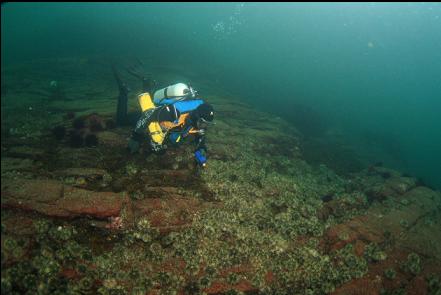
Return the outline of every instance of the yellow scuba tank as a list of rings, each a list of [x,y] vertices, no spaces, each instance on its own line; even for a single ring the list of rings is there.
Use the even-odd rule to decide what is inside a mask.
[[[148,131],[153,141],[158,144],[162,144],[165,138],[165,134],[163,133],[160,125],[159,122],[151,122],[148,126]],[[141,109],[143,112],[156,107],[153,102],[149,93],[143,93],[138,96],[138,99]]]

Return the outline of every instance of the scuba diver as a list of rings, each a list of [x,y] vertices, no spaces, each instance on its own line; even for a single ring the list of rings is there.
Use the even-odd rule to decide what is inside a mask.
[[[212,106],[199,98],[196,91],[189,85],[182,83],[178,83],[155,91],[156,82],[152,79],[138,73],[131,69],[127,69],[128,72],[142,81],[142,93],[138,95],[138,100],[142,113],[137,121],[128,144],[128,148],[131,153],[135,153],[139,151],[141,145],[144,141],[148,141],[151,153],[164,154],[169,146],[167,145],[175,146],[179,145],[188,138],[194,136],[195,147],[194,152],[195,159],[200,167],[206,167],[207,157],[206,159],[207,148],[205,142],[205,133],[208,126],[213,124],[214,110]],[[117,111],[117,125],[122,125],[128,123],[130,119],[127,113],[128,94],[130,90],[120,79],[115,67],[112,67],[114,75],[119,87],[119,93]]]

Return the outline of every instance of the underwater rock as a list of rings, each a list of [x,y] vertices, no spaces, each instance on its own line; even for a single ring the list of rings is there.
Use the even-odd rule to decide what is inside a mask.
[[[96,135],[92,133],[91,133],[84,135],[84,142],[87,147],[96,147],[98,144],[98,139]]]
[[[40,149],[27,146],[17,146],[10,148],[7,152],[8,156],[10,156],[20,158],[40,159],[45,155],[44,151]]]
[[[318,217],[322,220],[327,220],[331,214],[335,217],[341,217],[345,216],[348,212],[365,209],[367,205],[361,196],[353,197],[350,199],[334,199],[331,194],[331,200],[327,201],[329,194],[321,198],[324,203],[324,205],[318,213]]]
[[[73,128],[79,130],[85,128],[86,124],[85,118],[83,117],[79,117],[75,119],[72,124],[73,124]]]
[[[171,196],[176,197],[180,197],[180,192],[179,194],[180,189],[176,187],[172,187],[162,186],[154,187],[147,185],[146,185],[144,189],[145,194],[149,196],[150,198],[153,197],[159,197],[163,196],[164,197],[169,197]]]
[[[130,182],[130,178],[128,177],[120,177],[116,179],[112,182],[112,186],[111,187],[114,192],[120,192],[125,190],[127,186]]]
[[[345,284],[341,287],[336,289],[332,294],[335,295],[348,295],[350,294],[377,295],[381,293],[382,286],[382,282],[381,277],[373,278],[362,277],[364,278],[355,279]]]
[[[342,224],[338,224],[332,227],[326,232],[325,236],[325,240],[328,245],[329,251],[333,251],[341,249],[348,244],[361,240],[361,241],[365,240],[373,242],[381,242],[381,233],[376,233],[372,234],[363,227],[363,223],[367,220],[367,218],[359,217],[351,220],[347,222]]]
[[[71,280],[80,278],[82,276],[74,269],[70,269],[66,268],[68,269],[63,269],[60,274],[61,276],[66,278],[67,279]]]
[[[109,219],[109,223],[105,225],[105,228],[115,230],[122,229],[124,225],[124,223],[122,217],[118,216],[116,217],[110,217]]]
[[[65,177],[69,176],[80,177],[85,177],[89,179],[96,179],[103,178],[107,173],[107,171],[103,169],[93,168],[69,168],[67,169],[55,171],[56,175]]]
[[[418,276],[414,278],[413,278],[406,289],[406,294],[423,294],[423,290],[428,290],[428,284],[426,280],[423,276]]]
[[[186,183],[191,183],[194,179],[194,175],[191,171],[184,169],[178,170],[174,170],[162,169],[160,170],[156,170],[152,171],[152,176],[159,179],[159,180],[164,179],[173,179],[174,181]],[[163,185],[162,181],[158,184]],[[148,182],[148,179],[146,179],[146,182]]]
[[[59,170],[54,172],[55,175],[63,180],[64,183],[67,184],[79,187],[86,187],[91,184],[99,184],[100,187],[104,187],[109,185],[112,180],[111,174],[108,174],[106,170],[94,168],[67,168],[69,169]]]
[[[2,216],[2,225],[4,225],[6,229],[5,232],[8,233],[12,233],[15,235],[32,235],[36,233],[34,224],[36,221],[32,216],[32,218],[27,216],[14,214],[4,214],[4,216]]]
[[[397,194],[401,195],[407,192],[416,186],[416,179],[409,177],[394,177],[387,180],[384,185],[386,189],[387,190],[391,190],[395,192]]]
[[[65,119],[69,120],[74,119],[76,115],[75,112],[71,111],[68,111],[65,115]]]
[[[11,235],[4,235],[2,232],[1,244],[2,266],[2,270],[7,267],[14,265],[18,262],[28,259],[29,255],[32,250],[32,244],[29,239],[23,238],[16,239]],[[2,286],[2,295],[3,293],[3,284]]]
[[[70,143],[71,147],[80,147],[84,145],[88,147],[93,147],[97,146],[100,141],[98,134],[106,129],[106,125],[102,117],[95,113],[88,116],[84,116],[77,118],[73,121],[73,130],[70,130]]]
[[[34,161],[30,159],[23,159],[7,157],[2,157],[1,160],[1,172],[2,174],[11,171],[30,171],[38,167]],[[3,177],[2,180],[3,182]]]
[[[357,178],[351,180],[350,185],[353,190],[363,191],[366,195],[370,204],[375,201],[379,202],[383,202],[390,198],[398,198],[420,184],[416,178],[408,177],[404,177],[397,171],[383,167],[372,166],[367,169],[357,174]]]
[[[84,143],[84,139],[83,135],[80,131],[76,130],[70,134],[70,138],[69,143],[70,141],[70,146],[76,148],[82,147]]]
[[[1,204],[1,208],[12,208],[21,209],[27,211],[34,211],[48,216],[70,218],[82,216],[87,216],[95,218],[105,218],[119,215],[125,199],[125,194],[119,194],[111,192],[96,192],[72,187],[53,180],[23,180],[2,181],[1,190],[2,197]]]
[[[360,257],[363,256],[365,249],[366,245],[363,241],[359,240],[356,240],[354,246],[354,252],[356,255]]]
[[[90,131],[95,132],[103,131],[105,128],[105,124],[103,119],[99,115],[95,113],[96,114],[91,114],[86,120],[86,124],[90,130]]]
[[[334,197],[332,194],[326,194],[322,196],[321,195],[321,200],[326,203],[327,202],[332,201]]]
[[[377,163],[377,164],[371,166],[367,168],[367,174],[371,176],[376,175],[384,176],[383,177],[383,178],[387,178],[389,177],[384,177],[386,175],[396,177],[400,176],[400,174],[399,172],[389,168],[385,167],[383,167],[381,163]]]
[[[20,205],[26,202],[30,203],[35,202],[47,203],[54,202],[62,197],[63,191],[63,186],[60,182],[51,180],[30,180],[23,179],[19,180],[8,180],[2,181],[1,187],[2,201],[2,206],[11,202],[14,202]]]
[[[391,206],[394,207],[387,209],[383,204],[379,204],[371,206],[364,215],[357,216],[346,222],[333,226],[327,230],[324,236],[324,241],[330,251],[337,250],[342,248],[349,243],[353,243],[359,240],[366,242],[381,243],[385,241],[385,232],[389,232],[392,237],[397,237],[405,235],[400,241],[397,247],[425,254],[430,257],[436,257],[441,260],[441,239],[435,226],[426,226],[427,218],[431,216],[436,216],[441,207],[441,194],[424,187],[416,187],[401,196],[400,200],[396,200]],[[402,199],[408,200],[403,204]],[[426,246],[431,244],[431,248]]]
[[[52,133],[57,140],[62,140],[64,137],[66,133],[66,130],[64,126],[60,125],[61,126],[56,126],[52,129]]]
[[[368,198],[370,202],[375,201],[380,201],[380,202],[385,200],[389,197],[395,197],[395,198],[399,197],[416,186],[417,180],[412,178],[404,177],[391,177],[386,180],[382,185],[375,186],[371,189],[367,191]]]
[[[203,204],[198,200],[194,198],[170,197],[166,199],[152,198],[144,198],[146,199],[132,201],[133,207],[133,213],[135,217],[142,218],[147,218],[152,226],[157,228],[162,232],[166,232],[178,230],[192,223],[192,219],[194,214],[203,208]]]
[[[116,122],[112,119],[107,119],[105,122],[106,129],[112,129],[116,128]]]
[[[119,216],[122,207],[124,194],[118,194],[111,192],[96,192],[70,187],[65,187],[63,197],[57,203],[60,209],[65,212],[61,212],[61,216],[69,217],[82,216],[86,215],[91,217],[104,218],[115,216]]]
[[[110,147],[123,148],[127,147],[127,135],[121,135],[117,133],[110,131],[104,131],[96,134],[97,138],[100,143],[100,145],[108,146]]]
[[[11,135],[10,132],[10,128],[6,127],[2,122],[1,131],[1,139],[2,141],[7,139]]]
[[[402,196],[402,200],[407,200],[409,205],[404,205],[400,202],[401,209],[409,214],[396,216],[396,218],[402,218],[399,222],[401,226],[401,221],[404,220],[409,224],[404,239],[400,242],[402,246],[412,250],[415,252],[428,257],[434,257],[440,261],[441,261],[441,235],[439,235],[439,224],[441,224],[441,192],[436,192],[424,187],[416,187]]]
[[[235,156],[235,154],[228,151],[228,148],[224,147],[219,147],[217,146],[210,150],[210,158],[213,159],[222,161],[226,162],[233,159]]]

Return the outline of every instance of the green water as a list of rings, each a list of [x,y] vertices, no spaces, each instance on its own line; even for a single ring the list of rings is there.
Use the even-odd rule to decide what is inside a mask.
[[[364,163],[380,162],[422,179],[432,186],[441,188],[441,122],[439,115],[441,108],[441,3],[344,3],[340,4],[264,3],[134,3],[130,4],[107,3],[83,4],[65,3],[18,3],[1,4],[1,51],[2,67],[42,58],[94,56],[111,57],[140,57],[151,65],[179,66],[188,68],[188,72],[201,74],[211,80],[218,87],[226,89],[243,100],[292,122],[308,138],[348,144]]]

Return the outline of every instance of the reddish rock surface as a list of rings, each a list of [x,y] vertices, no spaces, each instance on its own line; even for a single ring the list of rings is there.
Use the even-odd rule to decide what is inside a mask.
[[[88,127],[92,132],[96,132],[104,130],[106,126],[103,118],[97,114],[96,113],[89,115],[86,119],[86,124]]]
[[[382,230],[378,231],[373,231],[367,226],[366,226],[369,221],[369,216],[358,216],[347,222],[342,224],[338,224],[332,227],[327,231],[326,236],[326,241],[329,246],[330,251],[338,250],[342,248],[346,245],[350,243],[356,242],[357,240],[364,241],[377,242],[377,243],[382,241],[383,232]]]
[[[341,287],[335,290],[332,294],[335,295],[376,295],[380,294],[381,289],[382,285],[382,281],[381,277],[370,278],[368,277],[364,277],[359,279],[355,279],[345,284]]]
[[[94,168],[68,168],[70,169],[59,170],[55,172],[56,175],[65,177],[68,176],[73,176],[77,177],[80,176],[90,178],[102,178],[107,172],[106,170]]]
[[[347,212],[356,210],[365,209],[367,205],[363,200],[362,196],[358,196],[355,202],[351,200],[351,201],[344,199],[334,199],[329,201],[325,203],[322,209],[318,213],[318,217],[322,220],[327,220],[331,214],[335,217],[339,217],[344,216]]]
[[[4,214],[2,217],[2,223],[5,227],[6,228],[6,232],[24,236],[30,236],[34,234],[35,234],[35,229],[34,225],[35,219],[30,217],[17,215],[13,214]]]
[[[78,279],[80,276],[76,270],[72,269],[65,269],[61,272],[61,276],[65,277],[67,279]]]
[[[135,219],[146,218],[150,221],[153,227],[157,227],[160,231],[165,232],[176,230],[191,224],[194,214],[202,208],[202,203],[195,198],[171,196],[165,199],[155,198],[147,198],[142,200],[132,201],[132,208]]]
[[[11,171],[30,171],[35,170],[38,165],[39,167],[39,163],[33,160],[29,159],[14,158],[8,157],[2,157],[1,160],[1,170],[2,174]]]
[[[125,194],[109,192],[95,192],[76,188],[64,185],[58,181],[50,180],[14,180],[10,181],[3,181],[1,187],[2,198],[1,203],[2,208],[16,208],[29,211],[34,211],[49,216],[71,218],[81,216],[88,216],[96,218],[105,218],[119,215],[125,198]]]
[[[387,211],[384,210],[385,205],[381,203],[373,205],[365,215],[355,217],[344,223],[333,226],[325,233],[323,243],[327,251],[332,251],[340,249],[349,243],[353,243],[355,255],[363,255],[365,245],[373,242],[380,244],[386,240],[385,232],[389,232],[394,242],[388,247],[386,260],[369,265],[369,271],[364,277],[345,284],[336,290],[333,294],[379,294],[381,289],[393,290],[406,286],[407,294],[426,294],[427,286],[422,274],[441,273],[441,237],[436,226],[441,221],[438,213],[434,214],[440,208],[441,194],[424,187],[416,187],[395,198],[395,205]],[[401,271],[399,266],[407,259],[407,255],[412,252],[416,253],[422,258],[422,271],[419,277],[412,278],[411,274]],[[384,271],[391,268],[398,272],[394,280],[385,279]],[[402,200],[406,200],[403,205]]]
[[[406,294],[409,295],[423,295],[427,294],[428,285],[424,277],[422,276],[417,276],[412,280],[406,290]]]
[[[115,132],[111,131],[104,131],[96,134],[98,138],[98,140],[100,144],[101,145],[118,148],[126,148],[128,143],[127,134],[123,135],[121,135]]]
[[[365,215],[357,216],[347,222],[333,226],[325,233],[325,240],[330,250],[335,250],[340,249],[347,244],[358,240],[366,242],[372,242],[379,243],[383,241],[385,231],[389,232],[395,237],[400,238],[399,245],[413,249],[419,249],[419,251],[428,251],[423,249],[429,241],[430,235],[435,234],[435,228],[426,226],[424,229],[428,235],[424,235],[421,231],[412,235],[413,231],[413,227],[417,226],[422,222],[424,217],[429,216],[438,206],[440,198],[439,193],[433,191],[425,187],[417,187],[402,195],[396,202],[396,208],[392,208],[389,212],[384,212],[384,205],[380,203],[371,207]],[[406,199],[406,206],[399,203],[402,199]],[[432,256],[437,252],[435,251],[429,255]],[[437,253],[441,253],[439,247]],[[429,239],[425,241],[424,236]],[[422,245],[421,249],[417,246]],[[409,226],[402,226],[406,224]]]

